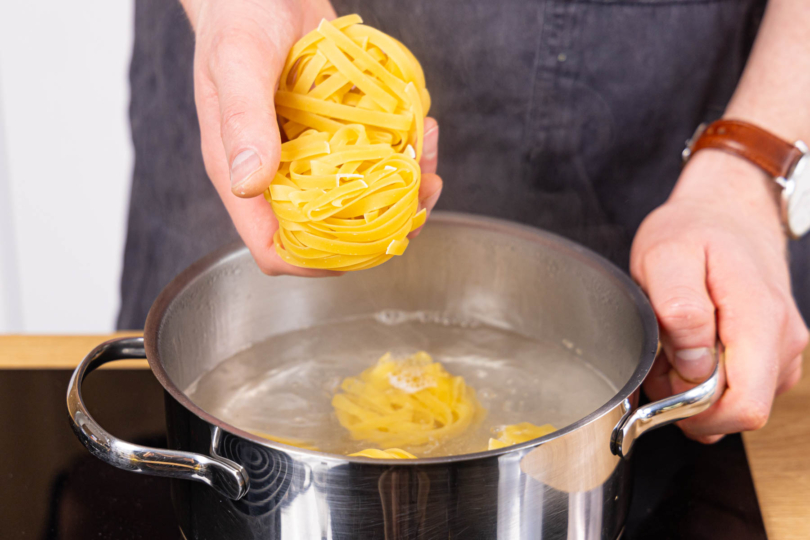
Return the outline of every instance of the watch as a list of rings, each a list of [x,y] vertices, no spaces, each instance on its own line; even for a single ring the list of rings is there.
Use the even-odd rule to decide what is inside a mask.
[[[800,140],[792,144],[755,125],[739,120],[719,120],[709,124],[701,124],[687,143],[681,155],[685,164],[695,152],[708,148],[717,149],[734,154],[747,160],[760,168],[773,178],[782,189],[781,200],[782,219],[791,239],[798,239],[810,231],[810,153],[806,144]]]

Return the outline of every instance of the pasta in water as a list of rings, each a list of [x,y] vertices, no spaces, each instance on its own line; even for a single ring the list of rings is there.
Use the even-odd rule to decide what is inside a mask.
[[[404,450],[395,448],[385,450],[373,449],[366,449],[356,453],[349,454],[350,457],[366,457],[378,459],[416,459],[416,456]]]
[[[398,447],[402,446],[421,451],[424,447],[438,445],[460,436],[480,423],[486,412],[479,403],[472,388],[466,385],[463,377],[451,375],[425,352],[419,352],[404,359],[395,360],[389,352],[383,355],[376,364],[362,372],[358,377],[347,377],[341,382],[340,391],[332,399],[332,407],[341,426],[347,430],[352,439],[375,444],[380,448],[368,448],[347,455],[354,457],[366,457],[380,459],[417,459],[415,455]],[[550,423],[539,426],[527,422],[503,426],[497,430],[497,437],[489,439],[487,450],[498,449],[540,438],[556,430]],[[250,430],[256,435],[277,442],[308,450],[319,451],[317,447],[307,441]]]
[[[418,163],[422,153],[424,121],[431,103],[421,67],[410,51],[397,40],[363,24],[359,15],[349,15],[330,22],[323,20],[318,28],[298,41],[291,50],[282,73],[275,101],[281,127],[288,140],[282,144],[279,169],[265,195],[280,223],[274,238],[275,249],[282,259],[294,266],[347,271],[371,268],[405,252],[408,244],[407,234],[425,223],[425,210],[418,211],[418,195],[421,173]]]
[[[557,430],[552,425],[546,424],[539,426],[526,422],[507,426],[501,429],[496,439],[489,438],[488,450],[498,449],[525,442],[544,436]]]
[[[427,353],[420,352],[404,360],[394,360],[389,353],[380,358],[378,362],[357,377],[347,377],[341,384],[342,392],[334,396],[332,403],[340,424],[349,431],[353,439],[371,442],[383,447],[416,446],[439,442],[459,435],[480,418],[484,411],[478,403],[473,389],[467,386],[462,377],[452,376],[438,363],[433,361]]]
[[[315,446],[307,442],[298,439],[271,435],[260,431],[252,430],[248,430],[253,434],[266,439],[288,445],[308,450],[318,451],[319,449]]]

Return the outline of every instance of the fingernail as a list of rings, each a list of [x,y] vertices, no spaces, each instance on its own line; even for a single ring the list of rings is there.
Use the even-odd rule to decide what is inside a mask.
[[[713,368],[713,360],[710,348],[695,348],[676,351],[674,361],[674,367],[682,379],[692,382],[701,382],[709,376]]]
[[[432,160],[437,157],[438,149],[438,145],[439,129],[438,125],[434,125],[431,129],[425,132],[423,141],[424,147],[422,158],[428,160]]]
[[[247,149],[238,154],[232,163],[230,173],[232,188],[235,188],[246,181],[248,178],[262,167],[262,163],[258,154],[252,149]]]

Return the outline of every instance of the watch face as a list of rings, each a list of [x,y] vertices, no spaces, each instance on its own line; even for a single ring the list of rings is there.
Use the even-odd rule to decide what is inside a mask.
[[[798,238],[810,231],[810,154],[805,154],[797,164],[789,180],[788,188],[784,191],[787,198],[787,211],[786,220],[791,236]]]

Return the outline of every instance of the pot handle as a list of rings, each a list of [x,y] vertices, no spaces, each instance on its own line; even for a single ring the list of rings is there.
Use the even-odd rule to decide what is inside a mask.
[[[69,383],[67,398],[67,405],[73,430],[79,439],[94,456],[109,464],[122,469],[151,475],[200,481],[210,486],[227,498],[237,500],[247,494],[249,483],[247,474],[240,465],[219,457],[215,459],[201,454],[140,446],[123,441],[111,435],[98,424],[89,413],[82,399],[81,385],[86,375],[105,363],[125,359],[146,359],[143,337],[115,339],[101,344],[88,354],[75,370]]]
[[[614,429],[611,438],[611,452],[621,457],[627,457],[636,439],[647,431],[699,414],[711,406],[713,397],[719,385],[719,378],[721,366],[719,348],[714,351],[715,361],[715,367],[710,377],[702,383],[687,391],[640,407],[630,414],[630,411],[622,418]]]

